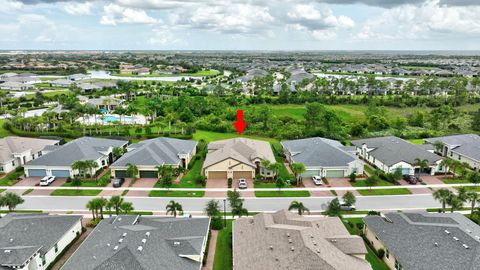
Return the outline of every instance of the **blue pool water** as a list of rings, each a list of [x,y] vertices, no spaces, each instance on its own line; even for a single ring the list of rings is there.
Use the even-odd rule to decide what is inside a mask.
[[[120,122],[120,117],[111,115],[107,115],[103,117],[103,121],[106,122],[110,123],[112,122],[116,122],[116,121]],[[122,117],[122,122],[125,121],[132,121],[133,119],[133,117]]]

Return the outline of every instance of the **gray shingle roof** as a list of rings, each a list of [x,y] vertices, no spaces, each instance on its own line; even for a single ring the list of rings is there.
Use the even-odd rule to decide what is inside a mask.
[[[127,141],[89,137],[82,137],[67,143],[55,150],[27,163],[27,166],[31,165],[40,166],[71,166],[75,161],[82,160],[96,160],[104,155],[100,152],[108,150],[109,147],[121,147],[128,143]]]
[[[114,217],[103,220],[94,230],[80,247],[64,265],[62,270],[111,270],[164,270],[179,269],[186,270],[193,269],[198,270],[201,266],[201,262],[184,257],[190,255],[203,257],[203,244],[206,239],[209,228],[209,218],[172,218],[168,217],[162,218],[152,217],[124,216]],[[143,247],[142,251],[137,250],[139,246]],[[143,238],[146,242],[142,243]]]
[[[179,155],[190,153],[194,150],[197,144],[197,141],[184,140],[161,137],[140,142],[129,146],[128,149],[133,149],[122,156],[122,157],[112,164],[112,167],[125,166],[129,163],[137,165],[153,166],[157,166],[165,164],[170,165],[176,165],[180,163]]]
[[[50,250],[83,216],[64,216],[41,214],[13,214],[11,213],[0,219],[0,269],[11,269],[2,267],[1,265],[21,265],[34,254],[38,251],[43,254]],[[10,252],[5,252],[5,250],[10,250]]]
[[[56,144],[60,141],[56,140],[34,138],[20,137],[14,136],[9,136],[4,138],[0,138],[0,164],[14,159],[14,153],[22,153],[26,151],[31,151],[32,154],[35,154],[40,151],[45,147],[51,146]]]
[[[429,160],[428,161],[431,165],[442,158],[441,157],[427,151],[421,147],[420,147],[395,136],[386,136],[388,137],[383,137],[355,140],[351,142],[354,146],[361,148],[364,143],[370,149],[375,148],[368,153],[385,164],[390,166],[402,161],[406,162],[410,164],[414,164],[417,158]]]
[[[389,251],[402,265],[404,269],[415,270],[433,269],[438,270],[468,270],[479,269],[480,261],[480,240],[476,237],[480,237],[480,227],[461,214],[457,213],[434,214],[428,213],[386,213],[387,220],[379,216],[368,216],[364,218],[365,223],[368,227],[384,244]],[[463,245],[463,244],[468,245],[468,250]],[[457,242],[453,237],[459,239]]]
[[[432,144],[439,141],[449,146],[453,151],[476,160],[480,161],[480,136],[475,134],[465,134],[461,135],[456,135],[440,137],[430,138],[424,140]]]
[[[297,162],[302,163],[306,166],[332,167],[341,166],[348,166],[348,164],[356,159],[353,155],[345,151],[343,145],[337,141],[318,137],[310,138],[280,142],[284,149],[291,153],[293,162]]]
[[[247,218],[241,218],[234,221],[233,230],[233,243],[234,265],[236,270],[263,269],[267,270],[300,269],[310,270],[319,269],[365,270],[371,268],[368,262],[358,257],[366,254],[367,250],[361,237],[349,234],[339,218],[334,217],[308,218],[283,210],[272,214],[263,213]]]

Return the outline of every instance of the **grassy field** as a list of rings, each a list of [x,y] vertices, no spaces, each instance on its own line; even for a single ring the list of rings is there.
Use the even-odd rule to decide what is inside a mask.
[[[197,140],[198,141],[202,139],[208,142],[219,140],[234,138],[240,137],[244,137],[254,139],[267,141],[271,143],[278,143],[278,140],[271,138],[263,137],[259,136],[241,135],[240,135],[236,133],[221,133],[208,131],[198,130],[193,134],[193,140]]]
[[[205,193],[204,191],[174,191],[158,190],[157,190],[150,191],[149,196],[150,197],[203,197]]]
[[[5,121],[6,120],[0,119],[0,138],[6,137],[12,135],[8,130],[4,129],[3,125]]]
[[[231,232],[232,234],[232,220],[227,220],[227,225],[224,229],[220,230],[217,237],[217,241],[215,254],[214,261],[213,270],[229,270],[233,269],[232,243]]]
[[[129,77],[140,77],[144,78],[153,77],[175,77],[179,76],[192,77],[198,77],[211,76],[219,74],[219,71],[215,70],[201,70],[194,73],[183,73],[177,74],[159,73],[155,73],[143,75],[136,75],[129,73],[112,73],[112,76]]]
[[[74,189],[56,189],[49,195],[54,196],[97,196],[101,191],[101,189],[90,190]]]
[[[366,181],[364,180],[356,180],[354,184],[353,182],[352,185],[354,187],[367,187]],[[393,186],[393,184],[384,180],[380,179],[376,184],[375,186]]]
[[[406,195],[411,194],[411,191],[406,188],[397,188],[395,189],[379,189],[357,190],[361,195],[365,196],[369,196],[388,195]]]
[[[255,191],[255,196],[258,197],[310,197],[310,192],[308,191],[299,191],[279,190],[281,191],[275,190],[277,191]]]
[[[466,184],[471,183],[470,181],[463,179],[452,179],[442,178],[441,180],[446,184]]]

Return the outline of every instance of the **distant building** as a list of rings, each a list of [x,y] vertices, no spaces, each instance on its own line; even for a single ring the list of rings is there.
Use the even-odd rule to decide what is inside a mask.
[[[371,265],[364,259],[367,252],[363,239],[359,236],[349,234],[341,220],[337,217],[308,218],[283,210],[272,214],[268,213],[261,213],[251,217],[243,217],[235,220],[233,224],[233,270],[286,270],[294,269],[311,270],[318,269],[341,270],[372,270]]]
[[[146,217],[134,215],[121,215],[102,220],[88,237],[63,266],[61,270],[175,270],[201,270],[209,231],[210,218],[194,218]]]

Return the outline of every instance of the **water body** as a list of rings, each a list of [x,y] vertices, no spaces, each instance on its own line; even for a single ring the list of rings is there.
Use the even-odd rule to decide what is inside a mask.
[[[100,71],[89,71],[90,77],[92,79],[106,79],[115,80],[136,81],[165,81],[174,82],[179,81],[183,79],[187,80],[191,78],[195,79],[199,79],[201,77],[179,76],[163,76],[155,77],[151,76],[147,77],[125,76],[112,76],[109,72],[102,70],[98,70]]]

